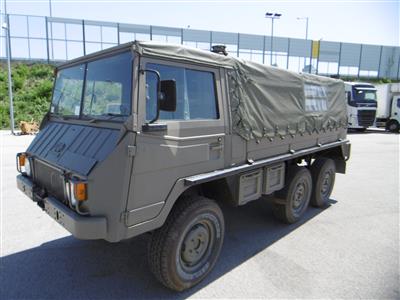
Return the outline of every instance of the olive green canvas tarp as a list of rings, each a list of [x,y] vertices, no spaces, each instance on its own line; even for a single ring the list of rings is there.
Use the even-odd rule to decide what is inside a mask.
[[[133,47],[134,51],[145,56],[153,56],[177,60],[181,62],[198,63],[227,68],[232,124],[234,131],[246,140],[300,134],[318,132],[347,126],[347,116],[343,81],[310,74],[299,74],[286,70],[219,54],[178,45],[158,44],[151,42],[134,42]]]

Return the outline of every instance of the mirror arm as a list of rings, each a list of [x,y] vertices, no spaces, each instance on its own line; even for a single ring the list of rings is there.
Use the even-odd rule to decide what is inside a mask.
[[[157,77],[157,106],[156,115],[153,119],[149,121],[149,125],[153,123],[159,119],[160,109],[160,104],[161,86],[161,77],[159,72],[155,70],[151,69],[141,69],[140,72],[143,76],[145,72],[147,72],[154,73]]]

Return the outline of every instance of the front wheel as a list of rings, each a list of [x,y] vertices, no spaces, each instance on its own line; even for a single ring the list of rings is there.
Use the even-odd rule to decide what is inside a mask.
[[[178,202],[171,212],[164,225],[153,233],[149,245],[148,259],[151,270],[158,280],[167,287],[173,290],[180,291],[187,289],[195,285],[205,278],[213,268],[218,258],[223,243],[224,235],[224,220],[222,212],[216,202],[204,197],[196,196],[198,197],[185,198]]]
[[[387,130],[391,132],[399,132],[400,128],[400,124],[396,120],[392,120],[390,121],[389,121],[386,127]]]

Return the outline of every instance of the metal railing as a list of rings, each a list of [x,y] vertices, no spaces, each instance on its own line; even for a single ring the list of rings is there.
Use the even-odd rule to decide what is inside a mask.
[[[183,44],[207,50],[214,44],[225,44],[229,54],[261,63],[270,64],[298,72],[302,71],[324,75],[399,79],[400,59],[400,47],[385,46],[310,40],[279,37],[273,37],[273,44],[270,36],[179,28],[96,21],[64,18],[10,14],[1,16],[4,20],[8,18],[10,28],[11,58],[15,60],[24,60],[53,62],[64,61],[133,40],[154,40],[167,43]],[[1,43],[0,58],[6,58],[5,45],[5,34],[4,29],[0,36]]]

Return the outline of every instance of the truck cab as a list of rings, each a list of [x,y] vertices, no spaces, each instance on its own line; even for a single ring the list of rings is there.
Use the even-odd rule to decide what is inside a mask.
[[[353,129],[360,131],[364,131],[369,127],[374,125],[377,107],[377,103],[376,88],[372,85],[368,83],[352,82],[345,82],[345,88],[347,105],[348,119],[348,128]]]

